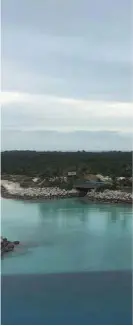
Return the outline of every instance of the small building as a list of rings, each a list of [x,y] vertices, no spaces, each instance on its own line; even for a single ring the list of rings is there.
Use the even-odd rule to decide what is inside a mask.
[[[88,190],[89,191],[93,189],[97,189],[105,186],[105,183],[101,181],[97,181],[83,180],[79,180],[75,183],[74,188],[75,188],[82,191],[86,191],[86,194]]]
[[[76,171],[70,171],[69,173],[68,171],[68,176],[76,176]]]

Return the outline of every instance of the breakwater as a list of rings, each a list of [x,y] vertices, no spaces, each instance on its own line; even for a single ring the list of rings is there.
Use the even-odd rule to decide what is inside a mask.
[[[69,190],[63,189],[58,188],[60,187],[32,187],[24,188],[20,187],[19,183],[7,181],[8,180],[2,180],[1,183],[1,193],[2,197],[8,198],[23,199],[27,200],[29,199],[33,200],[42,199],[64,198],[75,197],[78,195],[78,191],[74,189]]]
[[[19,183],[6,180],[1,180],[1,193],[2,197],[7,198],[19,199],[26,200],[38,200],[60,198],[64,198],[77,197],[79,196],[79,192],[75,189],[68,190],[64,189],[60,189],[59,187],[34,187],[22,188]],[[132,204],[133,196],[133,194],[125,191],[117,190],[111,190],[107,189],[104,191],[100,192],[94,191],[96,190],[88,191],[88,192],[86,196],[89,200],[94,201],[112,203],[123,203]]]
[[[92,201],[104,202],[111,203],[123,203],[132,204],[133,196],[133,194],[131,193],[126,192],[122,191],[114,190],[108,190],[108,189],[103,192],[98,192],[92,191],[87,193],[87,198],[91,200]]]

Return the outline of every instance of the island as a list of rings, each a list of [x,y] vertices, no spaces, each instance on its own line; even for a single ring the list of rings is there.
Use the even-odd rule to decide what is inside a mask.
[[[75,152],[46,152],[24,151],[7,151],[1,153],[1,197],[28,200],[40,200],[58,198],[63,198],[85,196],[91,201],[111,202],[120,203],[122,202],[132,204],[132,152],[102,152],[92,153],[83,151]],[[76,185],[80,183],[80,187]]]

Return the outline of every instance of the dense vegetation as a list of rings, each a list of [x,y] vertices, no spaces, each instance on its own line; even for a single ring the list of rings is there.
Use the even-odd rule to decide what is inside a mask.
[[[6,151],[1,153],[1,174],[9,174],[22,175],[33,176],[35,175],[47,177],[66,175],[68,171],[77,171],[78,175],[85,173],[101,174],[105,175],[116,176],[123,176],[128,177],[132,176],[132,152],[100,152],[98,153],[81,151],[83,152],[47,152],[25,151]]]

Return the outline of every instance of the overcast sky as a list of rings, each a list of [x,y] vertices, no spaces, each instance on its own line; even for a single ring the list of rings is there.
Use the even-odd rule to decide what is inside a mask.
[[[131,150],[132,134],[133,114],[131,92],[131,77],[133,64],[131,52],[131,0],[26,0],[2,0],[2,115],[2,149],[25,149],[48,150],[75,150],[79,149],[92,150]]]

